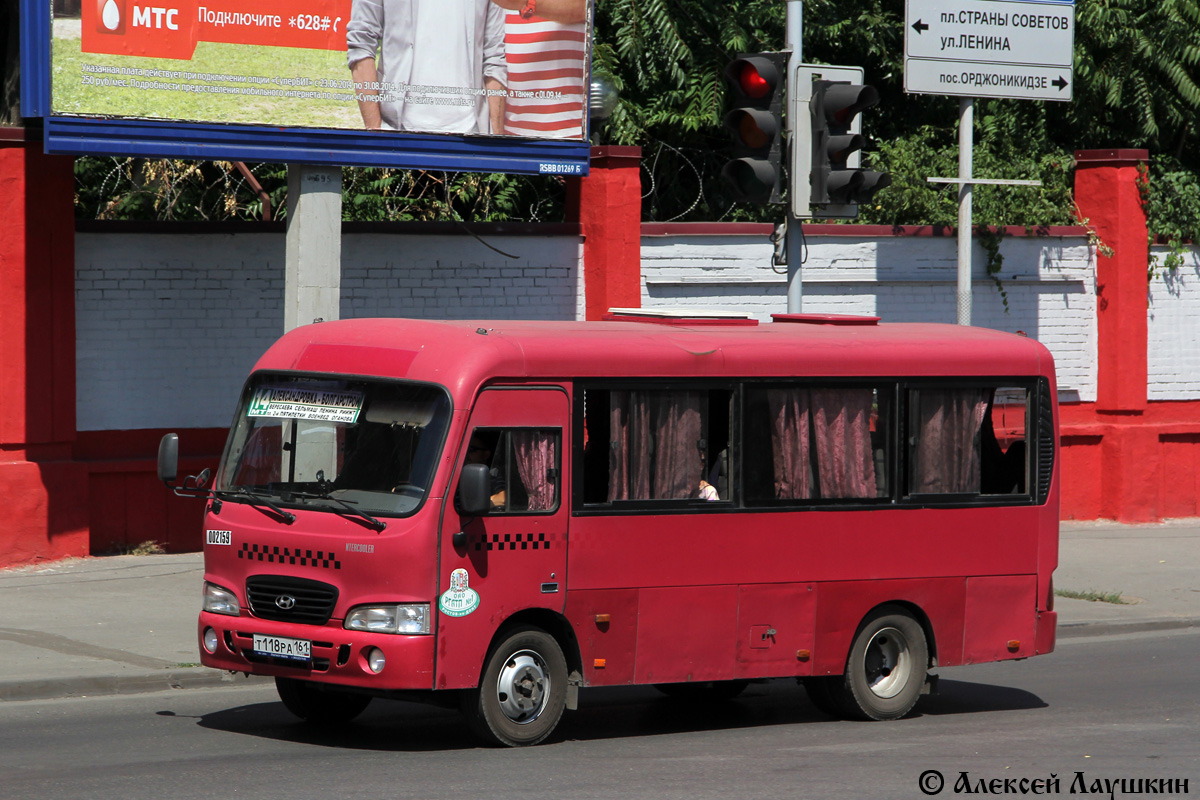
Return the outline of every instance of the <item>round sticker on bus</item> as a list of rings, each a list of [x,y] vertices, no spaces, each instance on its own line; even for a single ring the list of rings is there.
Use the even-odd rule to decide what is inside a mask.
[[[466,616],[478,608],[480,602],[480,598],[477,592],[469,588],[468,571],[460,568],[451,572],[449,589],[440,596],[439,603],[439,609],[446,615],[456,617]]]

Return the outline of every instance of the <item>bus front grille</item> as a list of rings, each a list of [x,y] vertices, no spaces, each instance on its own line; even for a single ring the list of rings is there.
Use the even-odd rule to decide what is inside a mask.
[[[247,578],[246,593],[252,615],[266,620],[316,625],[324,625],[331,618],[338,596],[338,589],[334,586],[316,581],[286,576],[257,575]]]

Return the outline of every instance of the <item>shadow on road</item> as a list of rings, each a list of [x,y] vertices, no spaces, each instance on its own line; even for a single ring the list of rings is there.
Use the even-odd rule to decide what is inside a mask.
[[[650,687],[607,687],[582,691],[579,711],[567,712],[553,740],[590,741],[741,729],[755,727],[818,724],[849,727],[857,723],[834,720],[816,709],[808,700],[804,691],[788,679],[753,685],[737,699],[712,702],[666,698]],[[250,704],[216,711],[196,718],[202,727],[242,735],[342,749],[387,752],[422,752],[470,749],[479,746],[457,712],[420,704],[376,699],[358,719],[341,727],[322,727],[300,722],[276,702]],[[920,724],[917,719],[955,715],[1027,710],[1049,707],[1039,696],[1013,687],[943,679],[938,696],[924,697],[908,720],[882,724],[895,725]],[[174,716],[171,711],[162,711],[159,715]]]
[[[1013,687],[944,679],[940,683],[938,696],[924,697],[917,707],[917,713],[928,716],[936,716],[1047,708],[1048,704],[1035,694]]]

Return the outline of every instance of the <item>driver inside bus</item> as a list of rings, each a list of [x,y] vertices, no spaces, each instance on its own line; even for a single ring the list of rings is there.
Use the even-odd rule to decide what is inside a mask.
[[[491,501],[493,509],[503,509],[506,501],[505,481],[500,469],[492,465],[494,446],[488,442],[485,435],[477,431],[472,434],[468,446],[466,464],[481,464],[488,466],[491,483]]]

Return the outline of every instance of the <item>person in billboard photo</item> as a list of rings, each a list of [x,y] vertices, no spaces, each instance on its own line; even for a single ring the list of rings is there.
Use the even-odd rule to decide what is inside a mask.
[[[489,0],[352,0],[351,17],[346,29],[347,58],[362,119],[368,129],[480,134],[503,133],[507,80],[504,37],[504,9]]]
[[[506,107],[504,132],[508,134],[544,138],[582,138],[585,101],[585,75],[587,0],[491,0],[506,10],[505,37],[509,95]]]

